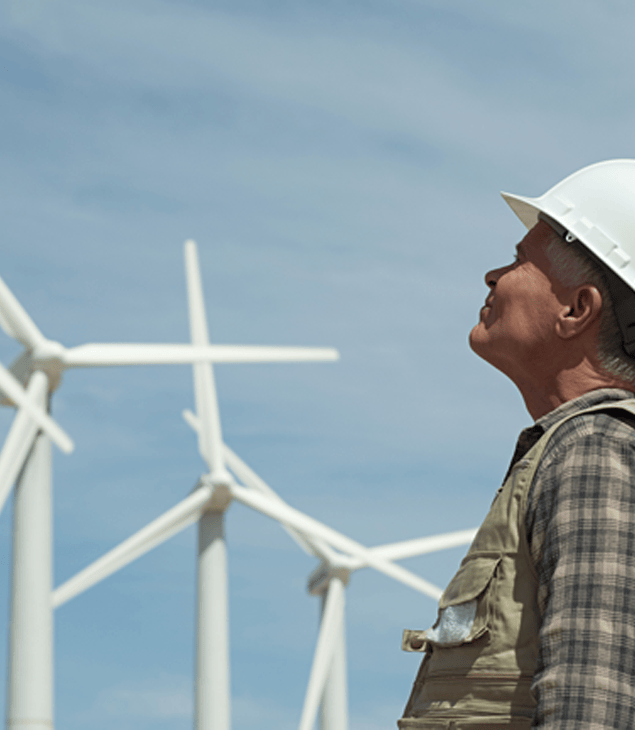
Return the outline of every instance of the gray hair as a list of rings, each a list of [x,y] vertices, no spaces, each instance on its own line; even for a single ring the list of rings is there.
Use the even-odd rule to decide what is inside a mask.
[[[585,253],[583,246],[577,242],[567,243],[556,232],[551,233],[545,251],[551,265],[551,273],[565,286],[574,288],[588,283],[596,287],[601,295],[603,304],[601,313],[597,349],[598,359],[606,373],[629,383],[635,383],[635,361],[623,350],[622,337],[615,312],[608,279],[602,266]]]

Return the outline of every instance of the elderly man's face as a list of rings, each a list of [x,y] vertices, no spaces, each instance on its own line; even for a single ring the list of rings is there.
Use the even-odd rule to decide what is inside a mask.
[[[554,329],[556,319],[563,310],[567,289],[550,274],[551,264],[544,251],[552,229],[545,223],[540,221],[518,245],[516,259],[512,264],[487,272],[485,280],[490,290],[486,300],[486,306],[481,309],[479,322],[471,331],[469,341],[474,352],[515,380],[531,369],[532,375],[555,353],[551,350],[558,342]]]

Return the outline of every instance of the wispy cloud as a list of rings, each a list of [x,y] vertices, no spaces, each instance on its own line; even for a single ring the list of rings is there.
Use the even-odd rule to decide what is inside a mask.
[[[111,727],[115,724],[123,730],[129,728],[176,727],[175,720],[183,727],[185,721],[191,721],[193,714],[193,703],[191,683],[188,677],[159,673],[152,678],[139,681],[129,681],[106,688],[100,691],[89,709],[74,716],[73,721],[95,729]]]

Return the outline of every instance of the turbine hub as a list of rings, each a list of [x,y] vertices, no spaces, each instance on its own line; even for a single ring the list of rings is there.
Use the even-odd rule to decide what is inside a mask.
[[[351,570],[342,564],[332,564],[325,561],[318,566],[309,577],[307,588],[309,594],[318,596],[324,594],[332,578],[339,578],[345,586],[349,583]]]
[[[32,350],[26,349],[14,360],[9,369],[19,382],[26,387],[33,372],[39,370],[46,374],[49,382],[49,394],[51,394],[59,387],[63,370],[63,357],[64,347],[59,343],[47,340]],[[4,397],[0,402],[4,405],[14,405],[10,399]]]
[[[224,512],[230,505],[233,500],[229,486],[231,483],[231,477],[225,472],[226,478],[223,478],[222,481],[215,479],[215,473],[206,475],[200,478],[200,483],[212,488],[212,494],[209,500],[204,507],[205,511],[217,511]]]
[[[60,373],[64,368],[64,355],[65,349],[60,343],[50,340],[46,340],[35,347],[32,352],[32,358],[34,365],[34,369],[41,369],[47,372],[53,370]]]

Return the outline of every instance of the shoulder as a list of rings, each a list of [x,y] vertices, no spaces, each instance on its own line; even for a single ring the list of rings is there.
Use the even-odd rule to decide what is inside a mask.
[[[632,522],[635,517],[635,417],[622,410],[608,410],[582,413],[571,418],[556,429],[546,447],[529,491],[525,516],[525,526],[534,557],[538,559],[548,533],[555,538],[566,534],[574,527],[592,523],[609,513],[621,514]]]
[[[606,408],[599,411],[585,412],[574,415],[554,430],[545,448],[535,476],[535,481],[540,477],[541,473],[564,462],[570,462],[573,457],[586,463],[591,462],[605,452],[622,451],[630,452],[635,448],[635,416],[627,411],[607,404]]]

